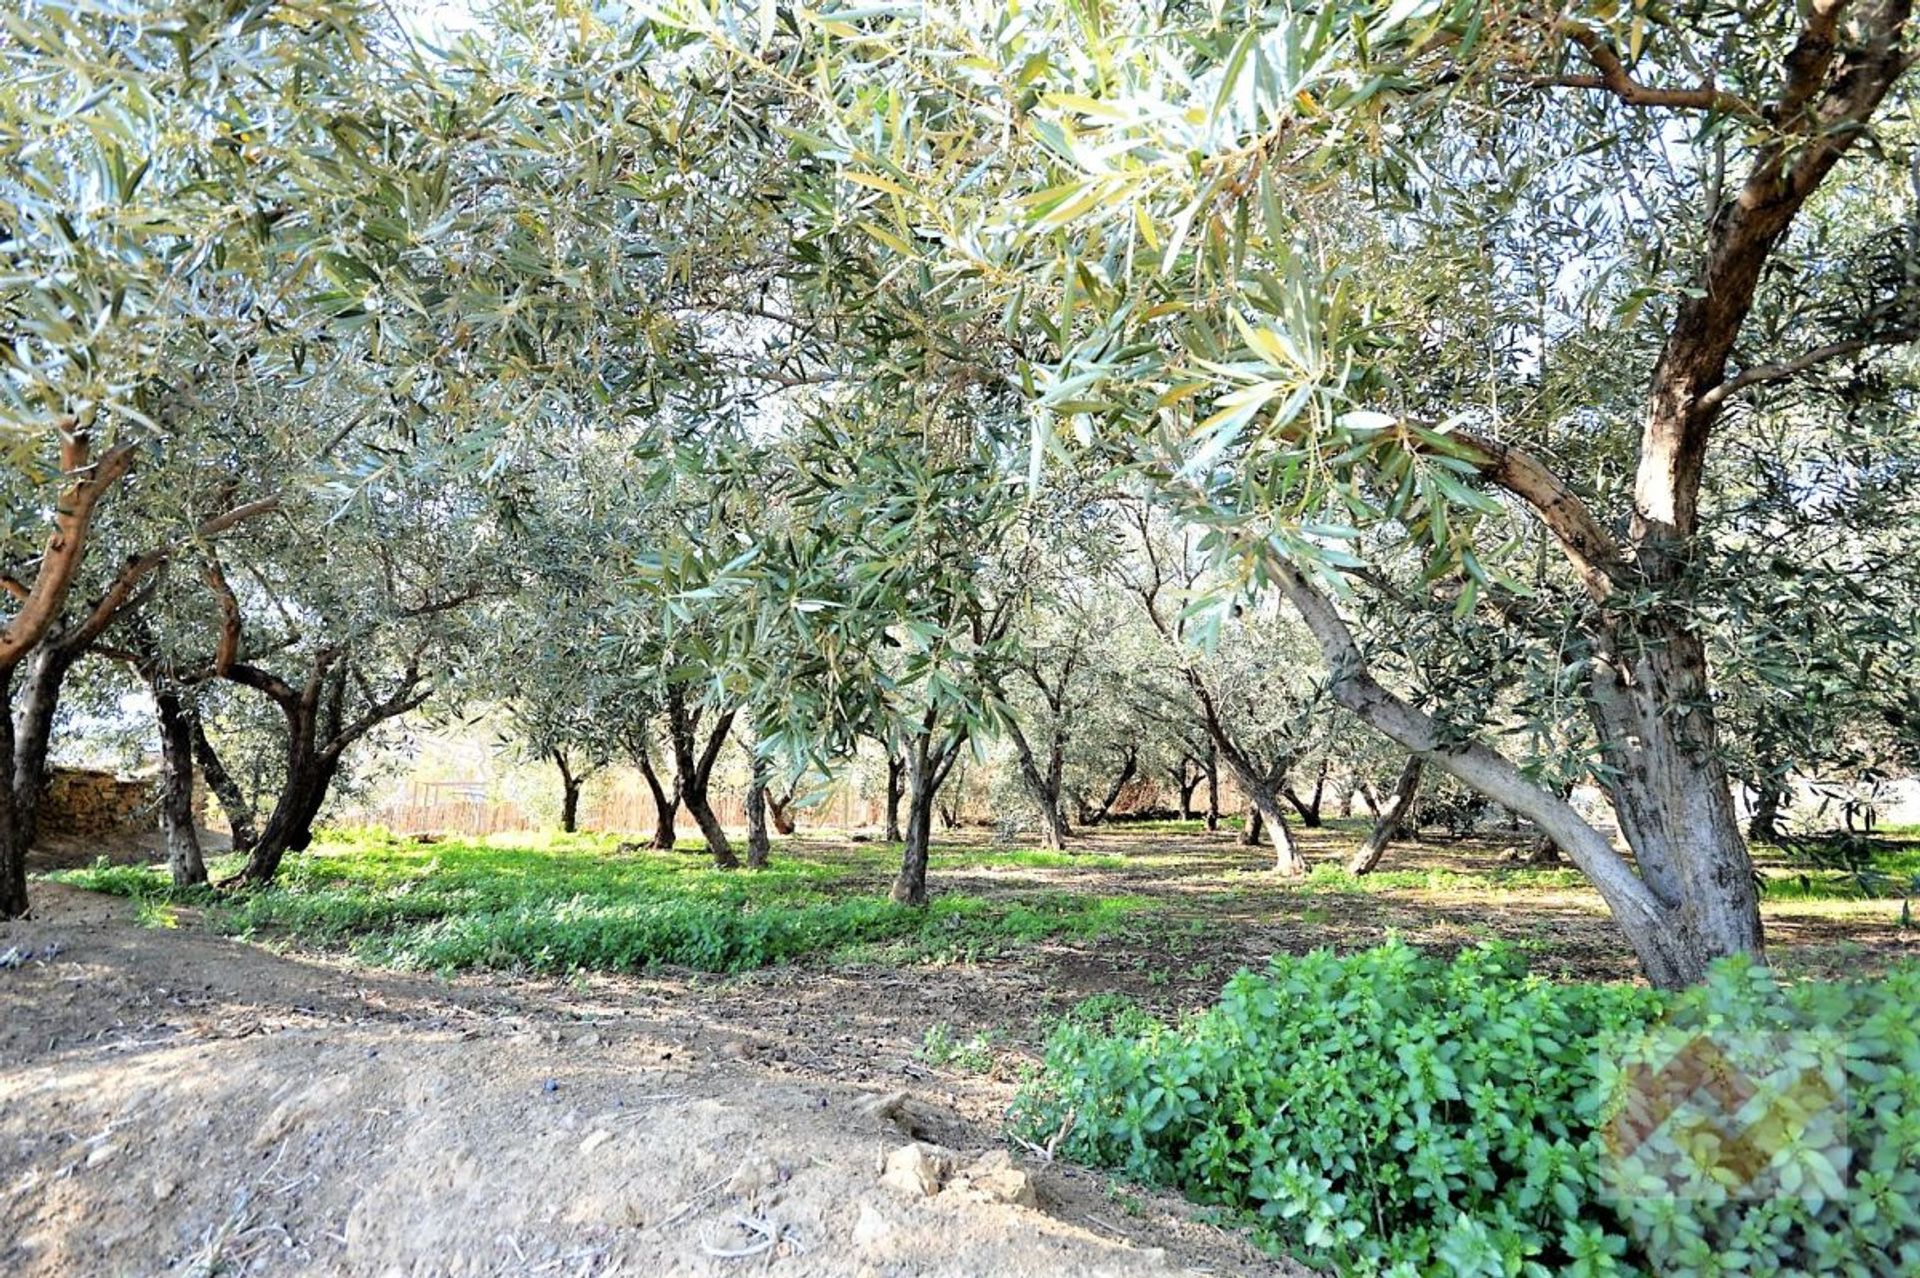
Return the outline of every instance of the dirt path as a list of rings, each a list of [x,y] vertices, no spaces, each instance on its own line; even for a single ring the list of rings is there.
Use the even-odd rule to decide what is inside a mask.
[[[477,978],[448,982],[269,952],[196,932],[138,927],[126,903],[42,884],[33,922],[0,925],[0,954],[16,948],[28,961],[0,971],[0,1273],[15,1275],[275,1274],[998,1275],[1290,1274],[1171,1199],[1110,1191],[1099,1177],[1032,1158],[1022,1163],[1038,1205],[1013,1202],[1019,1179],[984,1173],[923,1197],[884,1184],[880,1160],[915,1137],[954,1150],[962,1170],[996,1147],[1010,1083],[931,1070],[913,1059],[922,1032],[948,1004],[1032,1003],[1031,975],[953,968],[862,974],[786,971],[730,983],[600,977],[564,983]],[[875,1105],[904,1089],[905,1105]]]

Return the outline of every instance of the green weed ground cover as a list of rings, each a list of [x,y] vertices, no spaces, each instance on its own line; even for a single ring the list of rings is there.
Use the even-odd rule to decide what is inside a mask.
[[[695,851],[618,853],[612,836],[514,837],[418,844],[376,830],[334,833],[288,863],[272,888],[240,895],[174,890],[160,867],[98,865],[48,876],[66,884],[138,899],[147,920],[164,924],[190,906],[224,934],[347,950],[371,963],[418,969],[634,970],[661,964],[732,973],[813,956],[889,958],[898,961],[975,957],[1052,936],[1098,936],[1126,927],[1151,905],[1139,897],[1043,890],[990,898],[963,892],[941,893],[926,910],[897,906],[874,892],[894,854],[883,846],[833,859],[781,857],[767,870],[722,872],[709,868]],[[1025,866],[1050,853],[959,853],[967,864]]]

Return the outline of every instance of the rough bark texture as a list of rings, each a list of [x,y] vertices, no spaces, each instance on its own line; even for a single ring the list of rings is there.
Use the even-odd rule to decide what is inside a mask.
[[[5,721],[0,730],[0,782],[4,782],[4,794],[0,796],[0,918],[24,917],[28,910],[26,858],[38,834],[41,801],[46,778],[53,723],[64,678],[77,654],[63,644],[49,641],[34,649],[21,672],[0,668],[0,690],[22,689],[17,698],[7,697],[13,713],[0,716]]]
[[[248,852],[258,840],[257,818],[252,806],[224,763],[205,730],[204,721],[194,712],[191,725],[193,752],[201,774],[225,815],[230,829],[232,851]]]
[[[756,756],[753,761],[750,781],[744,803],[747,826],[747,866],[756,869],[764,868],[770,861],[770,843],[767,796],[770,767],[767,760]]]
[[[161,814],[170,875],[175,886],[205,885],[208,877],[194,821],[193,798],[195,772],[193,758],[193,715],[183,704],[178,691],[156,681],[149,685],[155,702],[162,749],[162,779]]]
[[[1373,829],[1348,864],[1349,871],[1356,875],[1366,874],[1376,868],[1390,843],[1400,835],[1402,826],[1412,812],[1426,762],[1420,755],[1410,755],[1384,810],[1379,816]]]
[[[883,838],[890,843],[903,842],[903,835],[900,820],[900,809],[907,765],[904,753],[896,754],[890,753],[888,759],[888,769],[885,802],[885,820]]]
[[[1494,801],[1519,811],[1559,844],[1607,902],[1651,981],[1666,988],[1680,987],[1697,980],[1716,951],[1689,928],[1685,911],[1662,901],[1601,835],[1555,792],[1528,779],[1509,760],[1479,742],[1445,743],[1433,719],[1384,689],[1367,670],[1356,644],[1334,607],[1297,569],[1282,565],[1275,578],[1320,645],[1328,662],[1332,690],[1339,703],[1393,740]]]
[[[958,739],[936,743],[934,733],[937,723],[930,711],[920,730],[911,738],[904,753],[905,788],[908,805],[902,864],[890,894],[894,902],[921,907],[927,903],[927,872],[933,814],[938,793],[959,756],[964,741]]]
[[[930,846],[935,767],[927,734],[914,737],[905,752],[904,777],[908,809],[901,867],[890,891],[891,899],[900,904],[923,906],[927,901],[927,869]]]
[[[672,850],[676,842],[676,822],[681,799],[677,783],[671,793],[664,785],[652,761],[651,746],[642,734],[633,740],[630,752],[649,790],[655,811],[655,826],[650,845],[658,850]]]
[[[13,721],[10,713],[0,713],[0,918],[23,918],[28,912],[26,873],[26,854],[32,838],[25,829],[19,788],[14,780],[17,757]],[[14,669],[0,666],[0,692],[7,693],[6,702],[10,706]]]
[[[740,864],[726,833],[711,806],[709,784],[713,769],[735,716],[732,710],[721,713],[711,727],[704,748],[697,742],[702,712],[688,707],[683,694],[677,688],[668,694],[667,716],[681,799],[699,827],[716,868],[733,869]]]

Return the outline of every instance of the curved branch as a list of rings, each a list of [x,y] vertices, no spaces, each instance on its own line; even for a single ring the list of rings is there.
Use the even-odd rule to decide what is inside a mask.
[[[224,673],[224,677],[230,681],[260,692],[284,708],[298,704],[302,698],[300,692],[280,678],[261,668],[242,662],[234,662]]]
[[[1761,112],[1738,95],[1718,89],[1710,80],[1694,87],[1668,88],[1646,85],[1632,78],[1614,47],[1598,32],[1578,21],[1566,20],[1558,23],[1557,32],[1583,50],[1599,74],[1546,77],[1533,81],[1537,86],[1604,90],[1627,104],[1642,107],[1667,107],[1718,112],[1753,120],[1763,119]]]
[[[94,462],[86,433],[70,421],[64,424],[61,451],[61,469],[73,479],[60,501],[34,581],[22,599],[20,610],[0,633],[0,670],[13,669],[45,635],[59,618],[83,558],[94,511],[100,498],[129,472],[134,458],[133,445],[117,445]]]
[[[244,504],[203,521],[189,536],[159,545],[124,566],[81,623],[61,636],[60,643],[71,650],[82,650],[97,639],[136,598],[135,591],[151,574],[169,562],[174,554],[187,542],[215,537],[243,522],[278,509],[282,500],[276,496]]]
[[[1867,124],[1896,82],[1912,68],[1902,46],[1911,12],[1910,0],[1886,0],[1858,6],[1849,44],[1840,48],[1838,26],[1848,0],[1815,0],[1785,65],[1779,97],[1767,112],[1775,134],[1764,143],[1737,194],[1714,213],[1702,266],[1676,313],[1653,375],[1635,479],[1633,539],[1643,568],[1664,579],[1681,570],[1673,548],[1695,531],[1709,436],[1730,392],[1714,394],[1725,381],[1728,360],[1751,308],[1768,259],[1801,209],[1848,150],[1867,134]]]
[[[1656,927],[1666,911],[1662,902],[1604,837],[1557,794],[1527,779],[1509,759],[1477,741],[1460,744],[1445,741],[1432,718],[1390,692],[1373,677],[1351,632],[1333,605],[1291,562],[1276,560],[1273,565],[1275,581],[1320,647],[1336,700],[1374,729],[1498,803],[1530,819],[1563,849],[1617,915]]]
[[[1881,346],[1895,345],[1920,339],[1920,329],[1907,329],[1874,336],[1833,343],[1808,351],[1793,359],[1751,367],[1724,381],[1700,397],[1701,408],[1716,408],[1733,396],[1753,386],[1790,379],[1822,364]]]
[[[1584,501],[1542,461],[1524,450],[1466,432],[1454,431],[1448,437],[1468,450],[1460,455],[1478,467],[1483,478],[1516,496],[1533,509],[1556,540],[1590,594],[1599,601],[1608,598],[1624,562],[1620,544]]]

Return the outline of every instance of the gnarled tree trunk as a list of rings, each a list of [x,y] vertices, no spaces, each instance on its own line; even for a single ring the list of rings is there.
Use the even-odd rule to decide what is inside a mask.
[[[883,839],[890,843],[903,842],[903,835],[900,820],[900,806],[903,795],[907,765],[904,752],[897,754],[889,753],[885,802]]]
[[[24,672],[0,668],[0,690],[10,693],[15,682],[22,686],[17,705],[11,695],[6,699],[13,710],[0,730],[0,763],[6,766],[0,778],[6,789],[0,800],[0,918],[24,917],[27,912],[26,857],[37,837],[54,720],[64,680],[77,654],[63,643],[47,642],[35,649],[24,664]]]
[[[279,795],[240,872],[220,886],[263,886],[273,881],[287,852],[303,852],[312,842],[314,824],[325,803],[345,750],[379,725],[419,707],[426,699],[417,657],[409,663],[390,696],[376,699],[370,689],[360,713],[349,719],[346,709],[347,692],[352,676],[346,647],[324,648],[313,656],[307,679],[299,688],[256,666],[235,661],[220,673],[230,680],[263,693],[281,710],[286,735],[284,767]]]
[[[733,870],[740,864],[726,833],[711,806],[709,784],[713,769],[735,716],[732,709],[722,713],[712,727],[704,748],[699,747],[696,736],[701,712],[689,709],[681,691],[675,688],[667,696],[667,712],[680,796],[697,823],[716,868]]]
[[[174,886],[186,887],[206,884],[208,878],[194,820],[193,799],[195,772],[193,758],[193,714],[183,703],[178,691],[157,679],[149,678],[149,687],[156,705],[162,756],[161,814],[170,875]]]
[[[672,850],[676,842],[676,822],[681,800],[677,781],[671,793],[667,790],[652,762],[650,747],[643,734],[632,739],[630,753],[648,788],[655,812],[655,826],[650,845],[657,850]]]
[[[905,790],[908,806],[902,864],[890,894],[894,902],[921,907],[927,903],[927,869],[930,852],[932,822],[937,796],[959,756],[964,743],[964,737],[937,743],[934,736],[937,720],[930,710],[922,725],[908,743],[904,753]]]
[[[1048,771],[1043,773],[1027,739],[1017,723],[1009,727],[1009,735],[1015,749],[1019,773],[1039,814],[1042,839],[1047,848],[1057,851],[1066,849],[1069,832],[1060,797],[1063,755],[1056,742],[1050,758]]]
[[[1104,822],[1121,793],[1136,774],[1138,766],[1138,746],[1130,743],[1121,750],[1121,767],[1098,808],[1089,810],[1082,817],[1082,825],[1095,826]]]
[[[756,869],[765,868],[770,861],[770,839],[767,816],[768,805],[767,796],[770,767],[767,760],[757,755],[752,759],[750,780],[744,803],[747,826],[747,866]]]
[[[1367,874],[1376,868],[1389,844],[1400,835],[1403,824],[1412,813],[1426,761],[1419,755],[1409,755],[1385,809],[1379,815],[1374,828],[1349,862],[1347,869],[1355,875]]]

